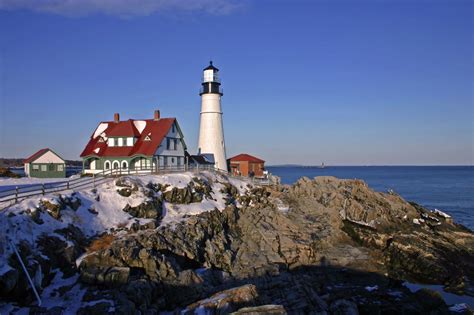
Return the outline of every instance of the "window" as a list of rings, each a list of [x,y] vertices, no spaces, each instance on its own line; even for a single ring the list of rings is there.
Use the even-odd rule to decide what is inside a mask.
[[[172,133],[175,133],[176,132],[175,128],[175,124],[173,124],[172,127]]]
[[[110,169],[110,161],[106,161],[104,165],[106,170]]]
[[[32,169],[37,171],[38,169],[39,171],[39,165],[33,164],[32,167]]]
[[[41,171],[46,172],[47,170],[47,165],[41,165]]]
[[[171,139],[169,138],[165,139],[167,140],[167,150],[170,150],[171,148]]]
[[[177,150],[177,139],[173,139],[173,150]]]
[[[113,140],[114,142],[114,146],[118,146],[118,138],[114,138]]]
[[[171,163],[174,164],[175,162],[175,158],[171,158]]]
[[[129,164],[125,161],[123,161],[122,164],[122,169],[127,169],[128,165]]]
[[[64,171],[64,165],[60,164],[58,165],[57,166],[57,171],[62,171],[60,172]]]

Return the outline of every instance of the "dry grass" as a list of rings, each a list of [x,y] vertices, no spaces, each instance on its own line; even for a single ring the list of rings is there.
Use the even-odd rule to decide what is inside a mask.
[[[87,252],[93,252],[103,250],[109,248],[115,238],[114,235],[109,234],[105,234],[92,241],[90,245],[87,249]]]

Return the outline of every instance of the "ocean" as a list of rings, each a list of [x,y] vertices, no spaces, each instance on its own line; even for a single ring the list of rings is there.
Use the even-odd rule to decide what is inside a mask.
[[[408,201],[413,201],[420,204],[429,209],[439,209],[451,215],[457,223],[461,223],[474,231],[474,166],[354,166],[329,166],[324,168],[296,166],[268,166],[268,171],[275,175],[279,176],[283,184],[293,184],[300,178],[304,176],[311,178],[318,176],[334,176],[338,178],[362,179],[374,190],[382,192],[392,189]]]

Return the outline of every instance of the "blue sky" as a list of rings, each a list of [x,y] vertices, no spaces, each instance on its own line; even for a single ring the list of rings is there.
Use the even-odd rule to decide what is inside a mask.
[[[211,57],[220,70],[225,94],[223,98],[224,124],[228,156],[244,152],[259,156],[271,164],[296,163],[302,164],[365,165],[474,164],[474,129],[473,2],[460,0],[439,1],[433,0],[294,1],[166,0],[154,2],[146,0],[106,2],[95,0],[18,1],[2,0],[0,7],[0,157],[24,157],[43,147],[50,147],[67,158],[77,159],[99,121],[112,119],[114,112],[119,112],[122,118],[151,118],[154,109],[160,109],[163,116],[178,118],[190,151],[196,151],[199,123],[200,98],[198,94],[202,72]]]

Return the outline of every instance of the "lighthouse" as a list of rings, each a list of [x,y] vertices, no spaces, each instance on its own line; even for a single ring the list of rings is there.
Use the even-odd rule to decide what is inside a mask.
[[[200,123],[199,142],[198,153],[203,154],[214,154],[215,168],[222,170],[227,171],[227,167],[224,137],[221,102],[221,98],[223,94],[219,77],[218,75],[219,69],[215,67],[211,60],[208,67],[204,68],[203,75],[202,87],[200,91],[201,101]]]

